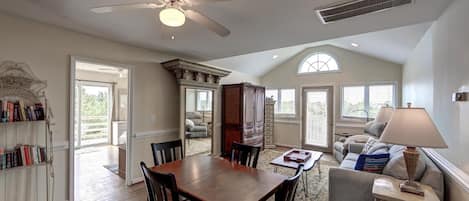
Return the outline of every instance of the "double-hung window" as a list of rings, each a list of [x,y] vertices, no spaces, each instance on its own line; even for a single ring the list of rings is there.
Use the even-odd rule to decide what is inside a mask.
[[[290,117],[294,117],[296,113],[295,106],[296,102],[295,101],[295,89],[268,89],[265,94],[267,98],[272,98],[276,101],[274,111],[276,115],[277,116]]]
[[[341,107],[341,114],[342,118],[374,119],[376,116],[378,111],[381,107],[386,105],[394,107],[396,104],[396,85],[387,83],[388,84],[373,84],[344,86],[342,86]]]

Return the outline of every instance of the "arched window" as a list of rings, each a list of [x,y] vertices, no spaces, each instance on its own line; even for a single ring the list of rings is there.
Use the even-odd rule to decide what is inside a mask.
[[[303,61],[300,65],[298,73],[304,73],[321,72],[334,71],[338,71],[339,69],[338,65],[335,59],[331,56],[327,54],[321,53],[318,53],[311,55],[303,60]]]

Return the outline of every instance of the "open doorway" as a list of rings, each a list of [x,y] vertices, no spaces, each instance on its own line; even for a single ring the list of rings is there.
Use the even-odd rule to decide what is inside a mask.
[[[185,93],[185,138],[185,155],[188,156],[203,154],[211,154],[212,152],[213,121],[213,91],[208,89],[186,88]]]
[[[126,187],[126,179],[128,163],[128,142],[131,122],[129,94],[131,94],[130,69],[123,65],[107,63],[88,59],[72,58],[72,75],[71,80],[73,91],[71,98],[71,138],[71,178],[71,196],[76,200],[98,200],[107,197],[111,198],[116,195],[107,195],[102,186]],[[108,193],[116,194],[115,190]]]

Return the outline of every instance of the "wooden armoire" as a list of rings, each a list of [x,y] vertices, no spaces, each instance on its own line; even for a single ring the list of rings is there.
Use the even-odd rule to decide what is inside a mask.
[[[249,83],[241,83],[239,84],[223,85],[222,92],[222,153],[225,157],[229,155],[232,143],[235,142],[256,146],[263,146],[264,134],[264,118],[265,96],[265,88],[261,86],[256,86]]]

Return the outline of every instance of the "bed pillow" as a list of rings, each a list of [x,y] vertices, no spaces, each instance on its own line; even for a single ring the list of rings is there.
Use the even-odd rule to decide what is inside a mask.
[[[371,154],[373,155],[365,154],[360,154],[358,158],[354,169],[357,170],[380,174],[382,173],[384,168],[389,160],[390,155],[391,154],[388,153],[384,154]]]

